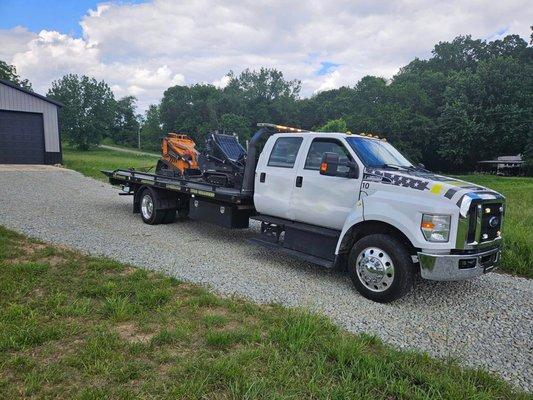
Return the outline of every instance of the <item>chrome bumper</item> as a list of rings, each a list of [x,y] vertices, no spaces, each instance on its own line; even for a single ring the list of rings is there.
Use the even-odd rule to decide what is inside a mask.
[[[475,277],[491,271],[500,264],[501,256],[501,247],[497,247],[489,250],[471,254],[444,254],[433,254],[418,252],[418,256],[422,278],[431,280],[444,281],[462,280]]]

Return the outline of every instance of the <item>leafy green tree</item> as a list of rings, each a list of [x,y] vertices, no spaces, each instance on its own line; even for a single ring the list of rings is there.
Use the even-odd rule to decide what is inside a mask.
[[[113,124],[111,130],[111,137],[116,144],[131,146],[138,146],[138,137],[140,126],[138,118],[135,112],[136,97],[132,96],[126,96],[116,102],[114,109],[114,115]]]
[[[438,153],[446,162],[455,167],[450,169],[460,170],[462,166],[467,165],[472,166],[473,161],[470,156],[475,147],[475,139],[478,130],[478,126],[468,113],[464,102],[459,99],[446,105],[439,119],[439,127],[442,132],[438,139],[439,146]]]
[[[318,131],[323,132],[347,132],[347,126],[345,121],[341,118],[337,119],[336,119],[328,121],[328,122],[318,129]]]
[[[63,138],[80,150],[87,150],[93,145],[98,144],[103,136],[110,136],[113,123],[116,102],[109,86],[103,81],[99,82],[93,78],[69,74],[54,82],[48,92],[48,96],[64,104],[60,115],[61,121],[60,125]]]
[[[154,150],[159,151],[161,144],[161,140],[164,135],[161,122],[159,108],[157,105],[150,105],[145,115],[141,128],[141,147],[145,149]]]
[[[191,136],[199,143],[203,142],[206,134],[210,131],[217,129],[218,121],[217,114],[217,108],[220,96],[220,91],[212,85],[197,84],[192,86],[175,86],[170,88],[165,91],[159,108],[161,121],[164,132],[174,132],[187,134]]]
[[[18,74],[15,65],[10,65],[0,59],[0,78],[11,82],[19,86],[28,90],[32,90],[31,83],[26,79],[22,79]]]
[[[433,56],[429,61],[432,68],[438,70],[446,72],[457,71],[468,69],[475,70],[477,62],[489,56],[488,54],[485,42],[479,39],[475,40],[469,36],[458,36],[451,42],[441,42],[434,47]]]
[[[252,132],[250,130],[250,122],[247,118],[243,116],[230,113],[227,113],[220,116],[220,127],[225,133],[230,134],[234,133],[237,134],[242,144],[247,140],[249,140]]]
[[[252,123],[263,122],[273,122],[289,124],[297,123],[297,109],[296,102],[299,96],[301,82],[297,80],[286,81],[282,72],[275,69],[262,68],[258,71],[244,70],[238,77],[232,72],[228,73],[229,83],[223,90],[224,112],[246,116]]]
[[[533,132],[531,129],[528,133],[528,139],[526,147],[523,156],[525,160],[525,171],[528,176],[532,176],[533,174]]]

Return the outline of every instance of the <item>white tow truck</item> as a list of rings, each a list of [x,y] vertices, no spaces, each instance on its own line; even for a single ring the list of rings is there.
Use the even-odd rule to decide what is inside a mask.
[[[357,290],[364,296],[377,302],[388,302],[400,298],[411,289],[416,273],[429,280],[461,280],[475,277],[490,271],[500,263],[502,243],[501,232],[506,201],[500,193],[467,182],[431,173],[422,166],[414,166],[388,142],[375,136],[361,134],[312,132],[270,124],[259,124],[261,128],[250,141],[244,159],[241,179],[235,187],[226,187],[203,181],[201,175],[192,177],[172,177],[129,170],[103,171],[114,185],[122,185],[124,194],[134,194],[134,212],[139,212],[146,223],[173,222],[176,215],[212,222],[228,228],[248,228],[250,218],[261,222],[261,232],[253,241],[325,267],[337,266],[346,269]]]

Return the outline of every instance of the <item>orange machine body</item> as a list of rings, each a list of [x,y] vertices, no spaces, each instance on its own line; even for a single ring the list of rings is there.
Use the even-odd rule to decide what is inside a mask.
[[[166,137],[162,141],[161,152],[162,150],[162,158],[184,174],[186,170],[198,170],[198,158],[199,152],[196,150],[194,141],[186,135],[173,133],[168,133]]]

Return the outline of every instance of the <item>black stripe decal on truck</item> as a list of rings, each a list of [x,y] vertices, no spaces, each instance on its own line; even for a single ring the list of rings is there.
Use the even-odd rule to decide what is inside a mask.
[[[450,188],[444,195],[446,198],[451,199],[456,192],[460,189],[457,188]]]

